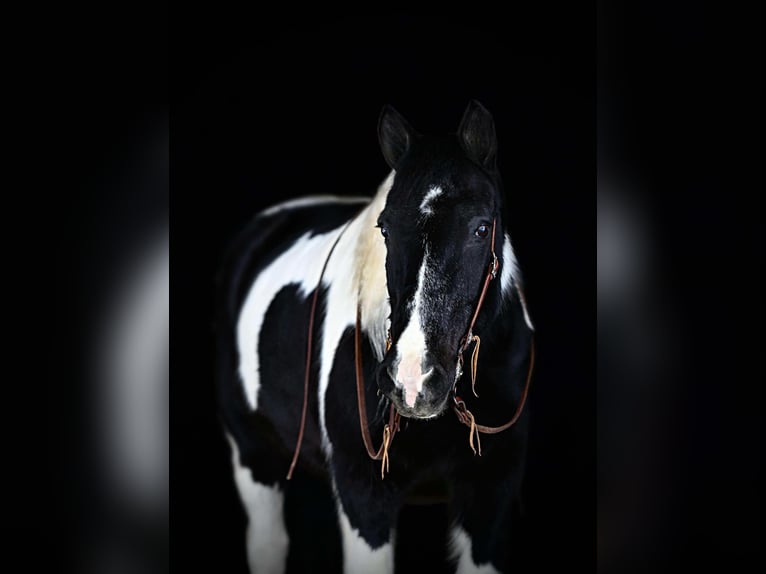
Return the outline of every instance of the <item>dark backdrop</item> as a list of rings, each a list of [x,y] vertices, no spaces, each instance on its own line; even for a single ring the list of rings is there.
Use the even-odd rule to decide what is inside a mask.
[[[623,318],[599,311],[599,398],[598,431],[599,496],[608,495],[610,502],[600,505],[599,529],[610,529],[600,541],[614,571],[657,571],[664,567],[758,570],[756,563],[763,564],[762,471],[762,436],[764,373],[764,245],[763,190],[764,4],[718,7],[694,2],[598,2],[598,169],[616,198],[627,198],[644,233],[642,243],[650,257],[649,297],[625,301],[625,308],[638,311],[628,328],[654,323],[658,328],[653,335],[619,341],[616,329],[602,329],[602,324]],[[601,366],[612,361],[624,363],[618,370],[602,374]],[[653,348],[664,367],[657,369],[645,350]],[[640,437],[644,449],[635,448],[632,437]],[[609,351],[622,343],[626,353]],[[615,450],[600,446],[612,442]]]
[[[17,288],[5,306],[21,320],[5,328],[11,339],[8,367],[22,367],[21,377],[6,376],[3,433],[6,546],[32,565],[49,559],[59,572],[72,562],[90,566],[113,525],[104,524],[99,470],[86,463],[102,427],[92,428],[93,390],[83,375],[94,354],[86,327],[99,317],[120,263],[167,214],[166,106],[145,103],[166,101],[170,75],[172,164],[171,563],[175,570],[242,571],[242,519],[230,479],[228,456],[212,411],[212,278],[223,244],[256,209],[275,200],[310,192],[370,193],[385,172],[373,130],[380,105],[392,102],[422,130],[453,130],[469,97],[478,97],[496,114],[501,164],[515,210],[511,228],[528,286],[527,295],[538,330],[540,359],[529,406],[534,415],[523,546],[540,571],[558,561],[570,568],[595,565],[596,528],[594,403],[595,331],[595,145],[594,93],[598,85],[607,89],[598,103],[600,159],[646,195],[658,280],[678,345],[665,349],[684,369],[650,388],[648,413],[624,396],[619,409],[598,410],[655,432],[658,449],[647,454],[668,497],[648,500],[653,520],[637,528],[641,537],[620,561],[634,570],[657,571],[677,560],[682,568],[758,569],[752,561],[763,561],[762,470],[764,271],[762,104],[764,93],[763,4],[723,9],[690,2],[600,3],[598,19],[591,8],[511,7],[503,14],[404,16],[332,21],[301,14],[287,20],[260,13],[244,14],[183,5],[174,9],[169,39],[167,7],[160,2],[148,12],[121,6],[68,8],[69,22],[57,17],[44,39],[15,54],[14,62],[28,74],[17,91],[30,108],[9,107],[26,136],[14,141],[15,152],[32,157],[27,184],[9,187],[4,287]],[[116,534],[154,550],[143,557],[164,572],[168,552],[162,532],[156,539],[140,526]],[[648,473],[630,475],[620,494],[631,499]],[[409,566],[423,571],[434,553],[409,553]],[[612,429],[599,423],[599,436],[614,435],[622,459],[634,458]],[[24,58],[36,50],[57,73]],[[410,515],[406,523],[426,532],[421,516]],[[32,140],[43,144],[44,156],[30,153]],[[600,64],[597,85],[595,48],[597,22]],[[43,361],[51,364],[47,378],[35,371]],[[666,420],[656,420],[657,407],[664,407]]]
[[[469,99],[477,98],[494,114],[500,146],[499,161],[512,210],[510,230],[525,279],[528,302],[537,333],[538,358],[529,407],[533,416],[526,495],[525,550],[539,565],[567,554],[571,566],[595,566],[595,195],[595,19],[589,10],[552,15],[541,9],[511,8],[508,13],[459,17],[399,15],[356,19],[254,19],[245,26],[218,15],[186,50],[176,78],[182,102],[171,113],[172,258],[171,501],[173,566],[187,563],[201,570],[240,572],[244,555],[242,518],[231,479],[229,455],[215,416],[211,319],[214,273],[226,241],[259,209],[277,201],[310,193],[371,194],[389,171],[378,149],[376,126],[381,106],[390,102],[421,132],[454,132]],[[420,509],[406,515],[402,526],[439,544],[439,510]],[[435,553],[402,543],[411,571],[423,571],[444,549],[439,545]]]
[[[477,98],[494,114],[500,146],[499,161],[512,211],[510,230],[526,284],[526,295],[537,333],[538,357],[529,406],[532,417],[521,562],[534,560],[537,569],[565,557],[570,568],[595,566],[595,16],[589,9],[552,14],[543,8],[511,8],[502,14],[420,17],[401,15],[355,19],[253,19],[244,24],[219,13],[206,19],[204,28],[189,27],[182,35],[183,56],[171,70],[179,104],[171,110],[171,301],[171,467],[172,565],[179,570],[184,566],[219,572],[241,572],[244,565],[243,519],[231,478],[229,453],[216,419],[213,386],[212,282],[224,245],[257,210],[277,201],[312,193],[372,194],[388,170],[378,148],[376,128],[380,107],[390,102],[421,132],[454,132],[469,99]],[[441,510],[423,508],[406,512],[399,533],[429,534],[429,542],[439,545]],[[426,571],[444,551],[399,543],[408,571]]]

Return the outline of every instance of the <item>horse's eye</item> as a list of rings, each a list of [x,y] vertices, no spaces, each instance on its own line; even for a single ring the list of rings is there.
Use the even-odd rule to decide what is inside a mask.
[[[381,226],[380,229],[381,234],[384,238],[388,238],[388,228],[386,227]]]
[[[488,225],[482,224],[475,231],[475,235],[478,237],[484,238],[488,236],[489,232],[489,228]]]

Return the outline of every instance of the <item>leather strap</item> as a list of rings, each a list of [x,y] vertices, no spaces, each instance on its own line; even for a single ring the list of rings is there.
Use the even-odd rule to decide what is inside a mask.
[[[461,342],[459,354],[462,359],[462,353],[466,350],[473,338],[473,328],[480,312],[486,296],[490,282],[495,278],[500,267],[500,263],[495,253],[495,243],[496,219],[493,218],[491,244],[491,255],[492,259],[490,263],[476,307],[465,336]]]
[[[388,451],[399,428],[401,416],[392,403],[390,409],[388,422],[384,427],[382,444],[376,452],[373,446],[367,418],[361,347],[361,309],[357,306],[354,342],[357,403],[360,426],[363,442],[368,455],[373,460],[381,460],[381,479],[389,469],[389,456]],[[470,428],[469,444],[476,455],[477,449],[474,445],[474,437],[478,447],[478,454],[482,455],[479,434],[495,434],[506,430],[516,423],[522,412],[528,393],[534,362],[534,340],[531,341],[529,369],[522,395],[512,418],[504,424],[496,427],[477,424],[473,415],[453,388],[453,409],[459,421]],[[476,344],[472,358],[472,389],[476,397],[475,385],[480,337],[473,334],[473,329],[486,297],[490,282],[496,277],[500,264],[495,252],[496,220],[493,220],[492,228],[491,249],[492,260],[487,271],[477,304],[467,331],[460,344],[458,355],[458,371],[455,381],[455,387],[462,373],[463,355],[472,341]],[[323,278],[331,256],[350,223],[348,223],[335,240],[322,267],[318,283],[313,295],[309,321],[305,371],[303,406],[298,437],[294,455],[287,476],[290,481],[298,459],[305,429],[307,410],[314,323],[319,292]]]
[[[339,234],[333,243],[324,262],[313,296],[309,319],[306,353],[303,396],[303,404],[298,436],[294,453],[286,478],[290,480],[297,462],[302,444],[305,428],[308,400],[308,393],[310,378],[314,324],[319,293],[324,275],[326,271],[329,261],[335,249],[351,222],[350,220]]]
[[[534,363],[534,340],[532,340],[530,350],[530,359],[529,368],[524,388],[519,402],[512,418],[503,425],[492,427],[476,423],[474,416],[467,408],[464,401],[457,394],[453,387],[453,409],[458,419],[462,423],[470,428],[469,444],[474,453],[481,455],[481,449],[479,433],[488,434],[495,434],[506,430],[516,423],[523,409],[527,396]],[[473,328],[485,300],[490,282],[496,277],[500,264],[495,253],[496,220],[493,219],[491,245],[491,260],[477,304],[466,334],[462,340],[458,354],[458,364],[455,382],[455,387],[462,373],[463,355],[472,342],[476,342],[471,362],[471,387],[474,395],[478,397],[475,390],[475,386],[478,363],[478,353],[480,345],[480,339],[478,335],[473,334]],[[476,439],[478,450],[474,445],[474,438]]]
[[[373,447],[368,425],[364,384],[364,379],[362,369],[361,336],[361,309],[357,306],[355,333],[354,339],[355,343],[355,365],[357,400],[358,411],[362,438],[369,457],[373,460],[382,460],[381,477],[388,469],[388,450],[398,430],[401,416],[392,402],[390,409],[389,422],[384,426],[383,442],[377,452]]]
[[[516,423],[521,414],[527,398],[535,359],[535,354],[534,339],[532,339],[530,349],[530,358],[528,372],[524,387],[519,402],[512,418],[501,426],[487,426],[476,423],[473,415],[467,408],[464,401],[458,396],[454,394],[453,401],[453,409],[459,421],[470,428],[469,440],[469,444],[475,454],[481,455],[481,447],[478,433],[487,434],[496,434],[506,430]],[[473,445],[474,436],[476,437],[478,445],[478,451]]]

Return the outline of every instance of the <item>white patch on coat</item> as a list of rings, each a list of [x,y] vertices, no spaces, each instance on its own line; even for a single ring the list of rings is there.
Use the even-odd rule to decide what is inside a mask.
[[[344,333],[356,323],[356,293],[354,286],[352,270],[353,258],[353,231],[355,226],[353,222],[341,238],[328,263],[323,282],[323,287],[327,288],[324,309],[321,337],[315,339],[319,345],[320,362],[318,388],[318,406],[323,448],[328,459],[332,456],[332,448],[327,430],[326,417],[326,394],[339,343]],[[353,352],[344,360],[353,361]]]
[[[247,557],[250,571],[254,573],[281,574],[285,571],[289,540],[283,517],[284,495],[278,486],[270,487],[254,481],[250,470],[241,464],[238,448],[232,437],[227,433],[226,435],[231,447],[235,482],[239,492],[240,498],[248,518],[246,538]]]
[[[258,406],[258,394],[260,386],[259,356],[258,351],[262,325],[266,313],[274,298],[281,289],[290,284],[298,285],[300,294],[305,297],[312,293],[317,284],[325,258],[341,229],[340,228],[328,233],[311,237],[309,232],[302,236],[288,249],[259,274],[249,291],[241,310],[237,325],[237,342],[239,354],[239,374],[244,386],[246,397],[252,409],[256,410]]]
[[[525,321],[530,330],[534,330],[527,308],[525,299],[522,290],[522,285],[521,274],[509,235],[505,233],[502,254],[503,265],[501,269],[501,290],[504,297],[510,299],[513,295],[514,290],[518,292],[521,305],[523,310]]]
[[[376,549],[372,549],[360,535],[359,530],[352,528],[349,520],[342,508],[338,504],[338,511],[342,540],[344,573],[349,574],[365,573],[376,574],[392,574],[394,570],[394,553],[393,544],[389,542]]]
[[[324,327],[321,339],[318,393],[319,414],[324,452],[328,459],[332,454],[332,448],[327,431],[325,398],[339,342],[346,331],[356,323],[357,302],[361,307],[361,318],[362,330],[367,331],[373,343],[373,348],[381,357],[385,347],[385,318],[390,313],[385,278],[385,247],[381,250],[382,239],[376,244],[369,235],[381,236],[379,230],[374,227],[393,181],[393,172],[380,186],[377,194],[368,207],[349,223],[327,265],[323,285],[327,290],[325,304]],[[361,256],[366,269],[357,273]],[[343,360],[353,361],[353,353]]]
[[[370,197],[351,196],[316,195],[314,196],[302,197],[286,201],[272,206],[260,212],[258,215],[265,217],[271,216],[287,210],[324,205],[332,203],[339,204],[346,204],[369,203]]]
[[[433,214],[433,209],[431,205],[432,202],[444,192],[439,186],[432,186],[426,194],[423,199],[419,207],[420,212],[425,216],[429,216]]]
[[[534,331],[534,327],[531,321],[528,311],[524,294],[521,286],[519,286],[517,290],[518,290],[520,302],[523,310],[525,321],[530,330]]]
[[[355,263],[356,282],[358,286],[358,295],[361,308],[361,320],[362,330],[367,333],[377,360],[382,362],[385,351],[388,320],[390,310],[385,269],[386,251],[385,242],[380,232],[376,227],[378,218],[386,203],[387,197],[394,180],[394,172],[391,172],[381,185],[372,201],[360,218],[360,226],[356,244]]]
[[[507,298],[511,298],[515,284],[516,284],[519,276],[519,268],[511,242],[510,236],[505,233],[502,251],[503,266],[501,270],[501,287],[503,296]]]
[[[472,556],[472,543],[471,539],[465,530],[461,526],[456,526],[451,529],[450,557],[457,562],[457,567],[456,574],[499,574],[498,570],[494,568],[490,562],[480,565],[474,564]]]
[[[386,337],[386,320],[390,312],[385,275],[385,246],[379,232],[375,227],[377,219],[385,204],[394,176],[393,171],[380,186],[376,195],[366,208],[351,221],[327,233],[310,237],[309,233],[303,236],[258,275],[245,300],[237,326],[237,337],[240,360],[239,371],[248,401],[253,409],[257,409],[260,380],[258,348],[264,316],[277,293],[287,284],[299,285],[299,294],[307,299],[317,287],[322,268],[327,260],[322,286],[328,290],[324,304],[319,306],[316,321],[322,323],[324,329],[313,339],[321,357],[318,387],[318,398],[322,443],[327,456],[331,456],[331,446],[327,433],[325,419],[325,397],[338,344],[344,332],[355,324],[357,300],[360,304],[362,329],[368,333],[377,356],[382,360]],[[337,238],[338,242],[329,260],[328,255]]]
[[[424,288],[429,279],[428,264],[428,250],[426,249],[418,275],[418,281],[416,291],[412,303],[412,309],[409,321],[397,342],[396,352],[397,352],[393,367],[395,384],[403,390],[405,404],[412,408],[416,401],[417,394],[421,392],[424,380],[431,374],[432,369],[425,373],[422,372],[422,365],[425,358],[427,349],[422,317],[424,309]]]

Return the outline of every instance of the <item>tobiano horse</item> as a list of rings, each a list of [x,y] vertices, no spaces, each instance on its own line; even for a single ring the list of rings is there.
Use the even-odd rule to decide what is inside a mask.
[[[372,198],[317,196],[289,201],[260,212],[231,244],[218,277],[219,292],[217,389],[221,419],[232,450],[235,482],[247,516],[246,549],[251,572],[283,572],[291,540],[282,513],[293,473],[322,477],[332,488],[345,572],[393,572],[395,527],[399,511],[417,485],[438,479],[448,485],[451,533],[444,545],[458,572],[503,572],[511,566],[508,545],[520,504],[529,415],[524,406],[534,361],[533,330],[523,293],[521,275],[506,226],[508,209],[497,164],[497,142],[493,117],[479,102],[470,102],[455,134],[443,137],[420,134],[391,106],[384,107],[377,126],[381,151],[391,171]]]

